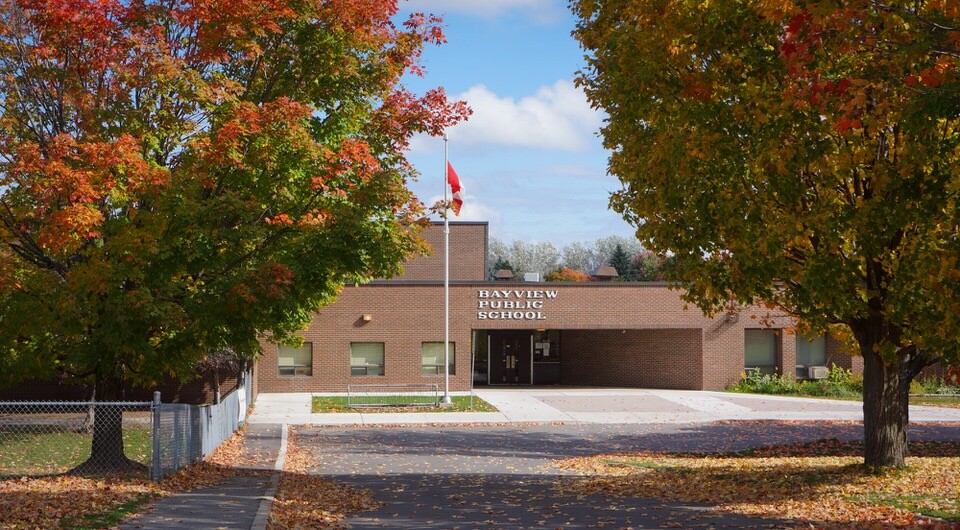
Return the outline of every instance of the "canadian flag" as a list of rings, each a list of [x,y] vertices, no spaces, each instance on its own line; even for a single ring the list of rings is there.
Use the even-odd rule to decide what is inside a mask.
[[[456,216],[458,217],[463,203],[462,195],[461,194],[462,188],[459,177],[449,162],[447,162],[447,180],[451,188],[453,204],[453,209]]]

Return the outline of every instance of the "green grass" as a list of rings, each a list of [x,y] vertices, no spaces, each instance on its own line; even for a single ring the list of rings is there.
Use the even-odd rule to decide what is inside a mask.
[[[872,493],[853,499],[897,508],[927,516],[956,521],[960,521],[960,501],[955,497],[949,497],[942,495],[932,494],[898,495],[882,493]]]
[[[476,396],[473,397],[473,408],[470,409],[470,396],[451,396],[452,405],[448,407],[400,406],[378,407],[347,407],[347,398],[339,396],[335,397],[320,397],[314,396],[312,400],[312,413],[331,413],[354,412],[372,413],[387,412],[468,412],[496,412],[497,409],[485,401]]]
[[[94,530],[106,528],[113,528],[125,519],[138,511],[140,507],[150,502],[156,498],[154,495],[145,494],[113,508],[97,514],[88,516],[79,521],[75,521],[69,520],[61,522],[61,527],[73,530]]]
[[[52,426],[31,425],[28,432],[22,432],[21,427],[12,428],[8,426],[0,427],[0,475],[41,475],[61,473],[69,470],[85,461],[90,455],[92,435]],[[152,446],[149,426],[125,426],[123,435],[126,457],[149,466],[151,460]]]
[[[909,398],[910,405],[937,406],[955,408],[960,408],[960,397],[948,396],[939,397],[937,396],[913,396]]]

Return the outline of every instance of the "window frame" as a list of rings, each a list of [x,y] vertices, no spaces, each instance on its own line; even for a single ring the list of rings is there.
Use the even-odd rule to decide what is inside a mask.
[[[313,377],[313,343],[310,341],[304,341],[299,347],[295,347],[281,344],[277,344],[278,377]],[[289,348],[299,350],[307,348],[309,352],[309,358],[306,364],[296,364],[296,356],[286,356],[294,360],[293,364],[285,365],[281,363],[283,359],[281,352],[281,348]]]
[[[795,371],[797,379],[807,379],[809,374],[808,368],[812,366],[827,366],[826,339],[826,335],[822,334],[815,337],[810,337],[802,335],[797,335],[796,340],[796,348]],[[818,350],[822,350],[822,362],[813,362],[811,348],[816,344]],[[801,345],[805,345],[807,359],[808,363],[801,363]]]
[[[355,342],[350,342],[350,377],[380,377],[385,376],[385,342],[357,341]],[[380,349],[380,364],[365,363],[364,365],[354,364],[354,349],[355,345],[379,345]],[[371,368],[378,368],[379,373],[370,373]],[[358,373],[362,370],[363,373]]]
[[[440,376],[444,375],[444,365],[442,361],[435,363],[424,363],[425,346],[429,344],[432,345],[439,345],[440,355],[443,355],[443,341],[421,341],[421,376]],[[450,352],[449,375],[455,375],[456,371],[456,342],[450,341]]]
[[[781,333],[779,329],[769,328],[748,328],[744,330],[744,349],[743,351],[744,359],[743,363],[745,371],[755,371],[766,374],[774,374],[778,373],[780,353],[780,340]],[[757,333],[769,334],[772,350],[770,353],[771,364],[748,364],[748,336]]]

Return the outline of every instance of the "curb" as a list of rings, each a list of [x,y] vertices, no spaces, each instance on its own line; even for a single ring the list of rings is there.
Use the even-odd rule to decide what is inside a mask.
[[[282,473],[288,442],[288,424],[282,424],[281,441],[277,458],[274,466],[274,470],[269,484],[261,499],[257,512],[251,525],[251,530],[265,530],[269,521],[272,505],[275,499],[279,483],[280,477]]]

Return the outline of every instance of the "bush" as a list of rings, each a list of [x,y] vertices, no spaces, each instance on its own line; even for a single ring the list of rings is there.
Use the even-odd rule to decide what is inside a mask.
[[[911,381],[910,386],[909,393],[912,395],[922,395],[927,393],[927,391],[922,383],[919,380],[915,379]]]
[[[960,393],[960,389],[957,385],[951,384],[950,380],[938,377],[925,377],[916,379],[911,382],[910,394],[945,395],[957,394]]]
[[[799,384],[791,378],[785,378],[776,374],[764,374],[756,370],[752,370],[741,374],[741,381],[728,389],[736,392],[749,393],[778,394],[795,394],[799,392]]]
[[[863,387],[863,379],[861,375],[855,375],[849,370],[833,365],[830,369],[826,378],[819,380],[807,380],[799,382],[777,375],[763,374],[757,371],[752,371],[741,374],[741,380],[727,389],[731,391],[746,393],[801,395],[828,397],[862,397]]]

